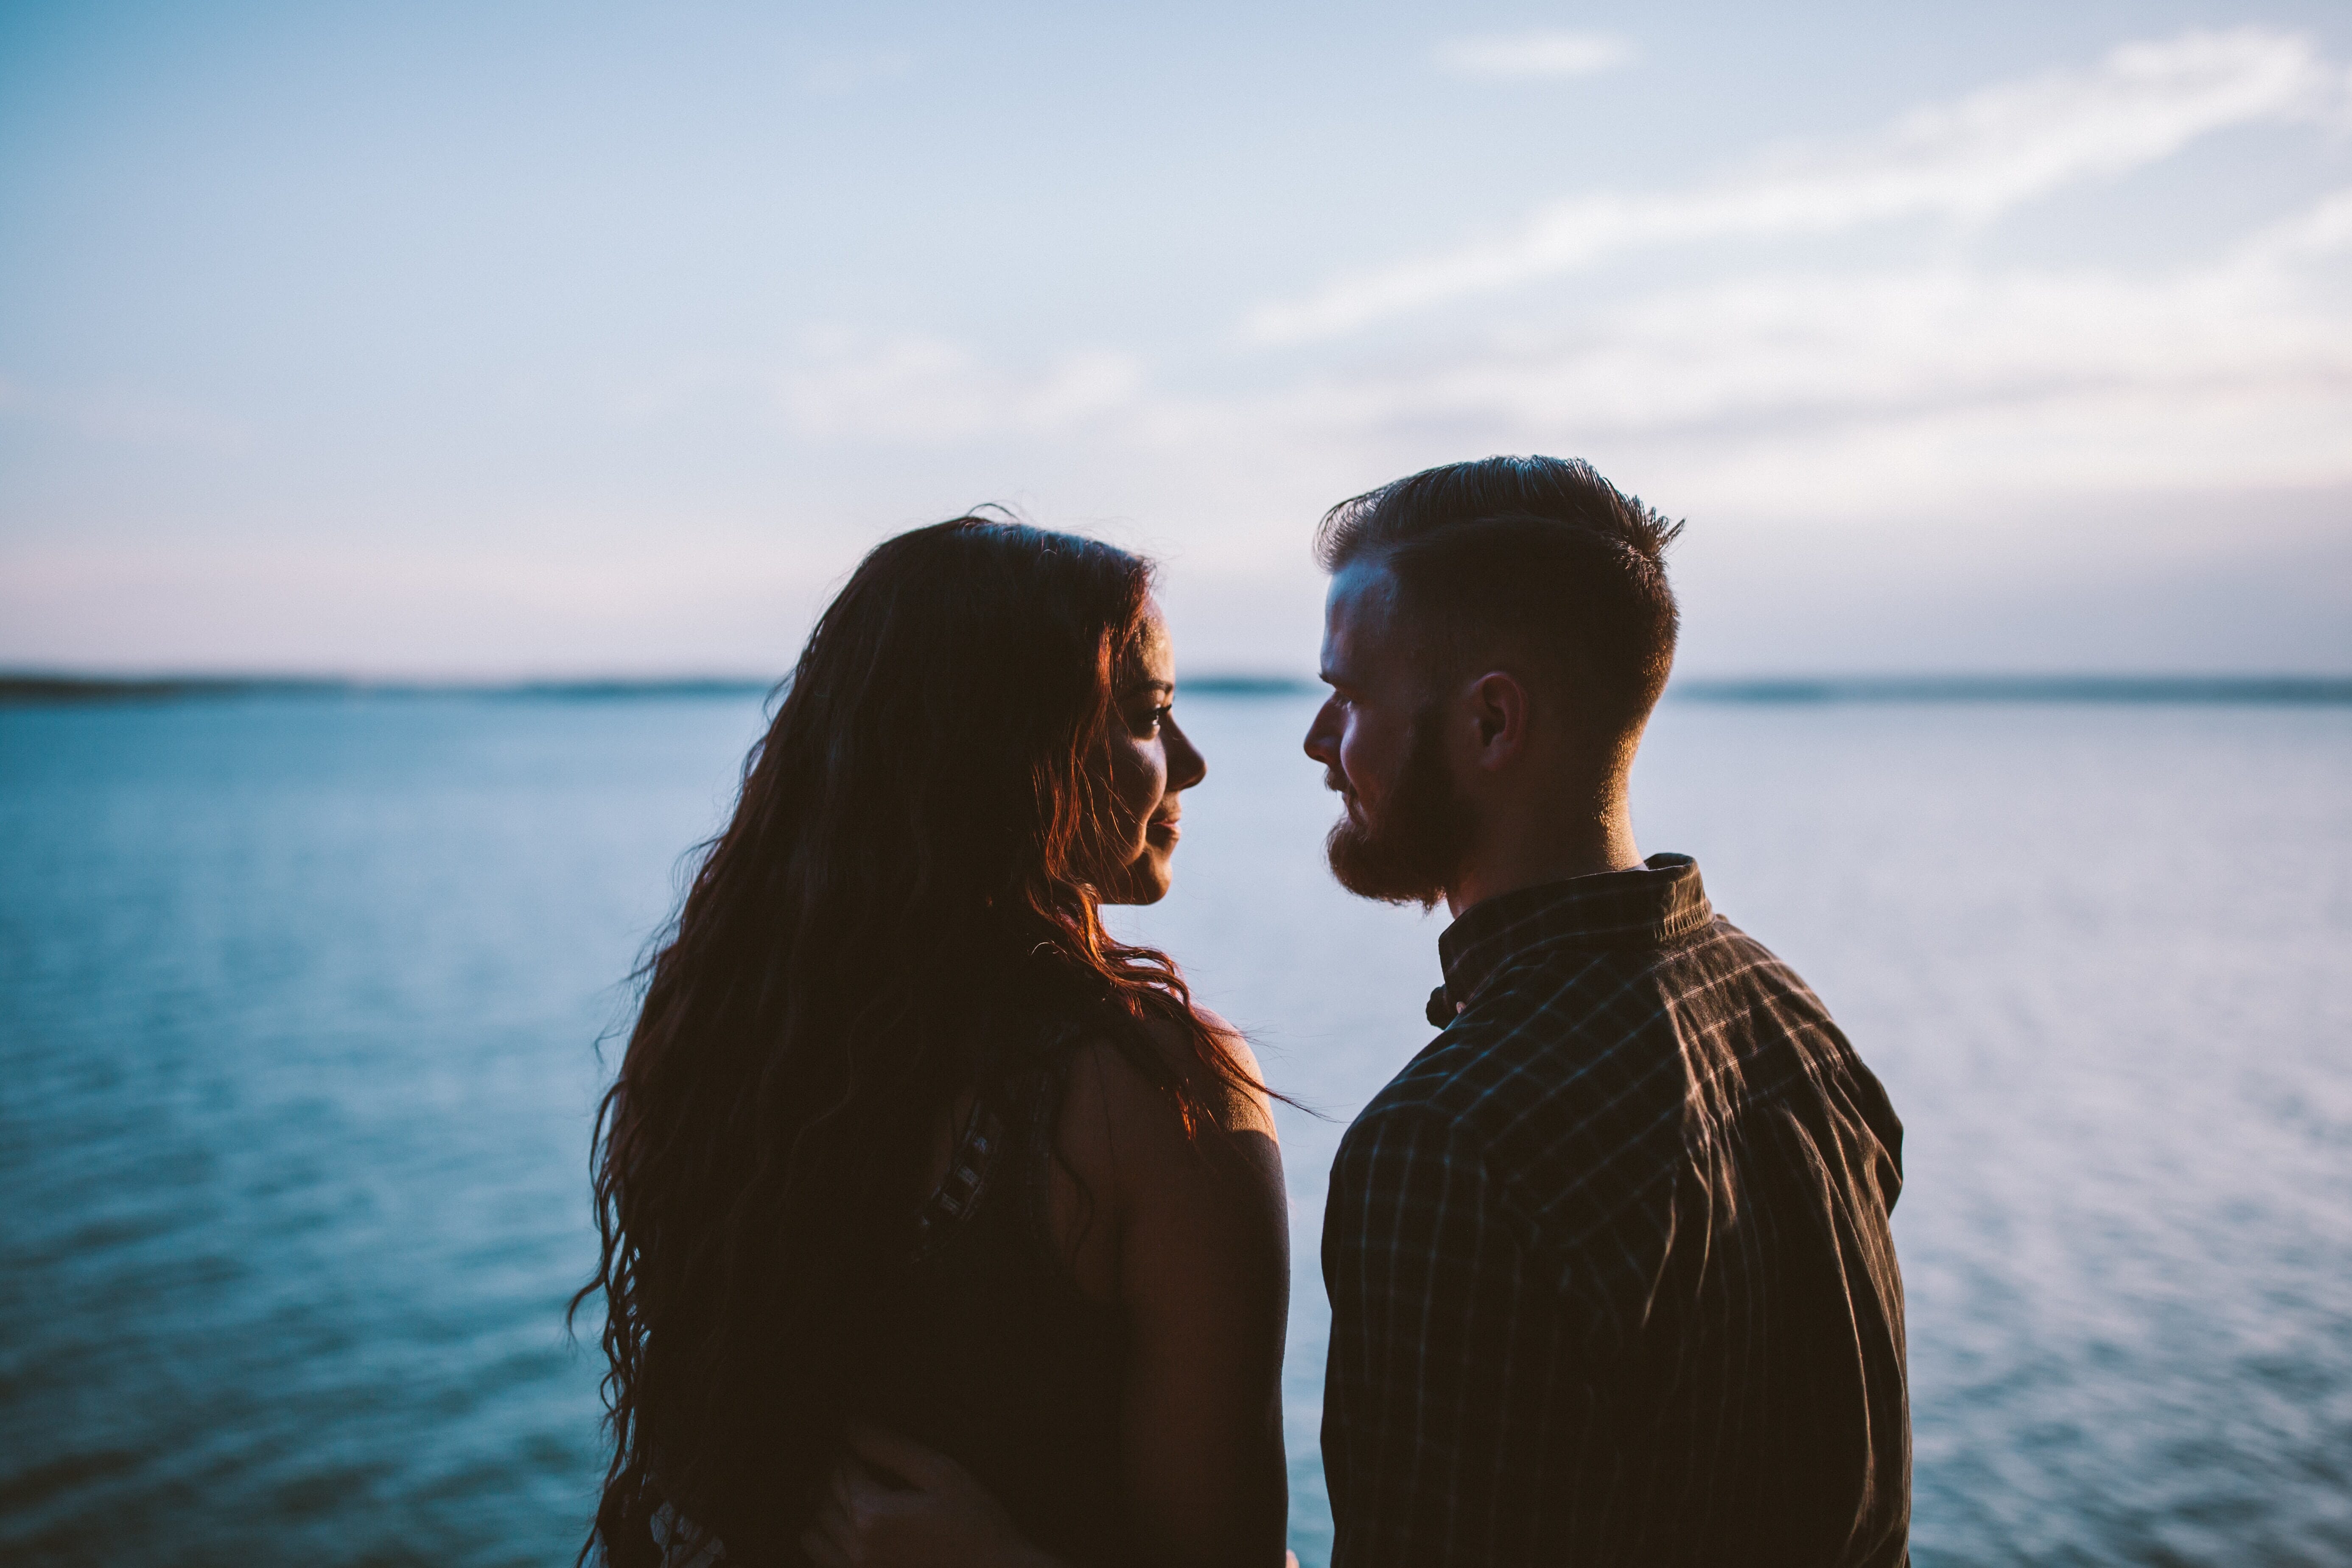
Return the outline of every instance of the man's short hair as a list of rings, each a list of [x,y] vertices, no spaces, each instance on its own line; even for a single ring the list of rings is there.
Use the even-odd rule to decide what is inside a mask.
[[[1397,610],[1423,639],[1421,656],[1439,680],[1465,672],[1467,663],[1501,652],[1525,650],[1555,664],[1573,710],[1598,731],[1620,735],[1639,729],[1663,689],[1672,663],[1679,615],[1661,557],[1682,527],[1622,493],[1580,458],[1495,457],[1426,469],[1339,504],[1325,515],[1316,535],[1317,558],[1329,573],[1363,560],[1384,566],[1396,586]]]

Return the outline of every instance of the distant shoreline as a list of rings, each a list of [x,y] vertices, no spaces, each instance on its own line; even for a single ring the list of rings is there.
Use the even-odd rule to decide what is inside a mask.
[[[1696,679],[1670,685],[1667,698],[1715,702],[1764,704],[1811,704],[1842,702],[2000,702],[2130,704],[2352,704],[2352,677],[2272,676],[1949,675],[1935,676]]]
[[[2284,705],[2352,705],[2352,676],[2133,676],[2044,674],[1749,678],[1679,679],[1669,688],[1668,700],[1760,705],[1816,705],[1827,703],[2031,703]],[[271,698],[354,700],[454,698],[586,701],[763,697],[774,689],[773,683],[741,678],[595,679],[509,681],[384,680],[324,677],[120,677],[38,672],[0,673],[0,707],[61,706]],[[1319,682],[1282,676],[1230,674],[1186,679],[1181,689],[1187,696],[1292,697],[1319,692]]]
[[[39,673],[0,673],[0,705],[21,706],[170,702],[280,697],[357,700],[466,697],[488,699],[638,700],[652,698],[759,696],[772,689],[770,683],[725,678],[500,681],[381,680],[327,677],[110,677]]]

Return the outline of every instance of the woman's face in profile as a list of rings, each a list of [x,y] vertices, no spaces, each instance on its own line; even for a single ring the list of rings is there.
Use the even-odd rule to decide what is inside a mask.
[[[1121,864],[1104,879],[1104,902],[1149,905],[1164,897],[1171,883],[1171,858],[1180,837],[1181,793],[1202,781],[1206,763],[1173,719],[1171,708],[1174,694],[1172,648],[1156,605],[1150,612],[1141,647],[1119,672],[1108,741],[1110,782],[1118,815],[1112,826],[1113,856]]]

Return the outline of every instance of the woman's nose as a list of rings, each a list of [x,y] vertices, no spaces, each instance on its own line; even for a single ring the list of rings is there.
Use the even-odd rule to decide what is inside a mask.
[[[1182,730],[1171,719],[1165,721],[1169,743],[1169,787],[1171,791],[1192,788],[1205,779],[1207,770],[1204,757]]]

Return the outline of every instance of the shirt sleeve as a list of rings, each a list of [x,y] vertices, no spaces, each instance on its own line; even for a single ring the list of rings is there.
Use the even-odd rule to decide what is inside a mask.
[[[1333,1568],[1432,1568],[1524,1563],[1546,1508],[1538,1498],[1563,1479],[1545,1476],[1528,1426],[1531,1399],[1546,1408],[1557,1365],[1559,1310],[1528,1251],[1534,1237],[1451,1120],[1423,1108],[1376,1110],[1350,1130],[1335,1164],[1327,1208],[1322,1257],[1332,1310],[1323,1432],[1326,1475],[1336,1523]]]

